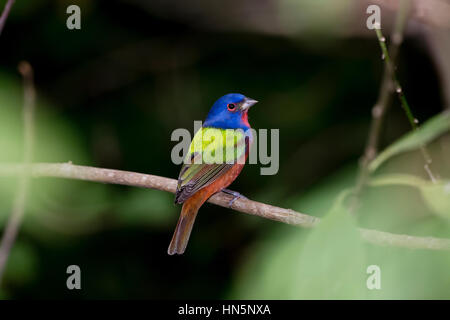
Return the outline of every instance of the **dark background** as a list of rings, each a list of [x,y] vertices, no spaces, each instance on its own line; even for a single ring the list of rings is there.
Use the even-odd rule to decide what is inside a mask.
[[[339,35],[311,27],[294,33],[268,32],[273,21],[263,15],[261,24],[266,30],[241,25],[244,16],[235,15],[228,7],[239,3],[211,6],[201,11],[201,1],[195,1],[189,11],[182,2],[106,1],[34,1],[17,1],[0,38],[0,69],[4,93],[14,95],[20,109],[21,80],[16,67],[21,60],[28,60],[34,69],[38,100],[36,162],[66,162],[140,172],[177,178],[179,167],[171,162],[170,153],[175,143],[170,141],[171,132],[177,128],[188,128],[192,133],[194,120],[203,120],[214,101],[228,92],[239,92],[260,101],[250,112],[250,123],[255,128],[280,128],[280,170],[276,176],[259,175],[259,165],[248,165],[231,187],[252,199],[304,211],[299,201],[312,188],[325,183],[339,169],[349,170],[346,180],[350,185],[354,182],[356,164],[363,151],[383,69],[380,50],[374,34],[354,33]],[[295,228],[208,204],[201,208],[186,253],[182,256],[168,256],[166,251],[181,208],[173,204],[173,196],[159,191],[67,180],[42,179],[33,183],[32,199],[9,264],[1,293],[4,298],[115,298],[227,298],[244,297],[234,290],[241,267],[253,258],[252,251],[272,233]],[[435,66],[421,37],[407,36],[399,57],[399,76],[416,117],[423,121],[442,110],[443,101]],[[409,130],[409,124],[396,100],[389,113],[380,142],[384,147]],[[82,272],[82,291],[66,290],[66,267],[71,264],[80,265]],[[81,30],[67,30],[65,8],[71,3],[80,5],[82,12]],[[265,12],[276,12],[271,2],[246,2],[248,12],[258,12],[263,3]],[[12,193],[2,196],[0,222],[4,225],[12,200]],[[3,161],[21,161],[18,151],[2,154]],[[323,216],[323,211],[306,211],[310,215]],[[204,20],[206,14],[221,18]],[[355,28],[365,28],[363,19]],[[325,207],[330,203],[328,199],[320,203]],[[13,116],[20,120],[19,109]]]

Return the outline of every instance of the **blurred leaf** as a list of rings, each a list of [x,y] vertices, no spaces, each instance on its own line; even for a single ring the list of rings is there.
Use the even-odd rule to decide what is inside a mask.
[[[291,277],[296,271],[296,267],[293,262],[294,258],[298,256],[309,230],[297,229],[292,230],[292,226],[281,226],[268,237],[263,237],[258,244],[257,248],[253,248],[245,255],[246,259],[245,264],[240,268],[240,272],[236,279],[234,287],[230,299],[286,299],[286,291],[293,285]]]
[[[445,251],[419,250],[406,250],[400,248],[371,246],[368,262],[380,267],[381,275],[381,290],[369,290],[368,297],[372,299],[450,299],[450,278],[447,273],[450,269],[450,254]],[[413,234],[418,232],[413,230],[408,230],[408,232]],[[417,227],[422,228],[422,222]]]
[[[413,150],[425,145],[450,129],[450,112],[445,112],[431,118],[426,122],[417,130],[408,133],[388,147],[382,152],[370,163],[369,167],[370,171],[374,171],[383,163],[390,158],[400,153]]]
[[[364,254],[360,236],[354,221],[348,212],[343,206],[340,198],[335,205],[317,227],[310,234],[297,260],[297,273],[293,275],[295,284],[290,290],[290,298],[311,299],[359,299],[364,296],[365,288],[364,271],[365,273]]]
[[[380,175],[369,180],[369,186],[377,186],[398,185],[405,185],[419,188],[423,185],[429,183],[426,181],[419,177],[411,175],[405,174],[388,174],[384,175]]]
[[[359,234],[352,217],[344,208],[341,201],[346,194],[342,195],[319,225],[310,231],[306,238],[303,229],[292,229],[289,236],[285,236],[279,241],[267,248],[262,248],[260,253],[240,279],[237,289],[238,298],[255,299],[361,299],[366,291],[365,284],[365,272],[366,268],[363,248]],[[249,271],[253,274],[248,278]]]
[[[431,183],[424,184],[421,188],[422,194],[428,205],[432,208],[435,213],[450,220],[450,181],[444,182],[442,181],[435,184]]]
[[[258,248],[252,250],[247,254],[248,259],[240,271],[230,298],[259,299],[339,299],[343,298],[356,299],[419,299],[448,298],[450,256],[449,252],[432,252],[428,250],[409,250],[392,247],[383,247],[362,243],[356,228],[355,222],[345,209],[346,204],[342,201],[346,193],[341,194],[318,226],[311,230],[299,229],[284,225],[270,235],[264,234],[264,239],[258,243]],[[325,208],[320,200],[329,202],[329,197],[335,196],[337,190],[345,188],[354,177],[354,171],[346,169],[341,171],[295,201],[308,208],[307,212],[315,213]],[[450,230],[443,220],[437,217],[426,216],[408,224],[394,227],[388,222],[382,230],[422,236],[448,237]],[[441,190],[430,182],[415,176],[395,174],[377,177],[371,180],[371,186],[402,185],[415,188],[424,194],[425,203],[431,200],[426,198],[428,188]],[[369,265],[378,265],[381,270],[381,290],[369,290],[366,286],[367,277],[366,270]],[[408,196],[416,197],[415,193],[407,192],[400,197],[393,196],[386,208],[388,215],[398,215]],[[378,200],[365,204],[363,214],[372,214],[379,218],[380,204]],[[371,188],[370,193],[378,193],[377,188]],[[445,201],[448,197],[443,196],[440,200]],[[381,224],[376,219],[371,223]],[[434,189],[431,197],[436,197]]]
[[[375,186],[400,185],[405,185],[418,188],[420,191],[425,201],[434,213],[446,218],[450,218],[450,181],[439,180],[434,183],[431,181],[420,178],[415,176],[402,174],[393,174],[391,175],[385,175],[375,178],[370,181],[370,185]]]

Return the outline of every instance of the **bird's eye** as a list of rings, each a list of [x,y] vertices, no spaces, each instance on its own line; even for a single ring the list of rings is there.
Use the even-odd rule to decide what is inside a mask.
[[[233,103],[231,103],[227,105],[227,109],[230,111],[234,111],[236,109],[236,105]]]

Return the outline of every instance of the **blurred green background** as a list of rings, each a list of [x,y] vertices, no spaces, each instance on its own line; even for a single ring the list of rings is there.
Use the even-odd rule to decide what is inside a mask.
[[[159,191],[78,181],[44,178],[33,180],[24,222],[8,263],[0,293],[0,299],[45,298],[110,299],[194,298],[273,299],[332,298],[418,299],[450,298],[450,253],[373,246],[361,241],[354,225],[386,231],[423,236],[450,237],[449,213],[450,137],[448,132],[435,135],[429,145],[434,170],[445,183],[424,197],[416,186],[394,185],[366,188],[356,217],[348,215],[342,204],[333,204],[339,192],[354,185],[358,161],[363,151],[383,69],[380,50],[374,34],[365,29],[365,10],[350,1],[145,1],[83,1],[17,0],[0,40],[0,163],[19,162],[22,158],[22,82],[16,66],[25,59],[34,67],[37,96],[35,162],[64,162],[133,171],[177,178],[179,167],[171,163],[171,132],[178,127],[193,130],[193,120],[203,120],[215,99],[229,92],[239,92],[261,101],[250,111],[250,122],[254,128],[280,128],[280,170],[276,176],[260,176],[259,165],[248,165],[230,188],[255,200],[326,218],[316,230],[305,230],[208,204],[201,208],[185,255],[173,257],[166,253],[181,207],[173,204],[173,195]],[[416,117],[422,122],[443,111],[446,99],[440,82],[441,66],[434,59],[424,38],[408,32],[399,57],[399,76]],[[391,157],[374,174],[401,174],[426,178],[420,152],[410,151]],[[386,147],[409,131],[409,122],[395,99],[381,135],[382,147]],[[4,227],[12,205],[17,179],[0,177],[0,229]],[[82,291],[66,289],[66,267],[74,263],[82,267]],[[381,267],[383,289],[371,291],[366,288],[366,267],[373,264]],[[81,30],[66,29],[66,7],[71,4],[80,5],[82,14]]]

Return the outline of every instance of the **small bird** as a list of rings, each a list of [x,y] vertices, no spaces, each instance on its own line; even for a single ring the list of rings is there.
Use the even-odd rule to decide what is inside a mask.
[[[222,191],[233,195],[234,199],[230,203],[242,196],[238,193],[226,189],[237,177],[242,170],[249,153],[253,139],[248,120],[248,111],[257,101],[236,93],[230,93],[218,99],[211,108],[202,127],[194,136],[179,175],[175,199],[175,203],[183,204],[180,216],[168,250],[168,255],[179,254],[184,254],[198,210],[209,197],[218,192]],[[213,162],[206,156],[217,156]],[[229,140],[230,132],[233,136]]]

